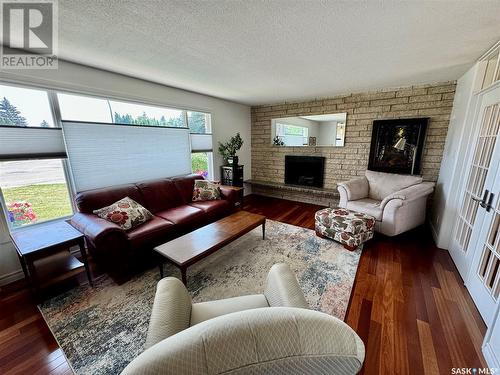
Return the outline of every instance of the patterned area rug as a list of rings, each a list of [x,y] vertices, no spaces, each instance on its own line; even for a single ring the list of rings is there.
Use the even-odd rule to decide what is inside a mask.
[[[257,228],[188,269],[188,288],[195,302],[211,300],[250,294],[262,293],[267,272],[274,263],[283,262],[289,264],[295,273],[311,307],[343,319],[347,308],[360,256],[361,250],[349,252],[336,242],[319,238],[311,230],[269,220],[266,223],[266,239],[262,240],[261,227]],[[143,350],[156,284],[159,279],[159,270],[154,268],[121,285],[116,285],[109,277],[103,276],[95,282],[94,288],[85,285],[45,302],[39,309],[77,374],[117,374]],[[181,277],[176,268],[166,265],[164,274]]]

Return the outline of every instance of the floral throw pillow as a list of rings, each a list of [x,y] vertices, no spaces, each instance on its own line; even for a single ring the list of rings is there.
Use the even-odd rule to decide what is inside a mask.
[[[125,230],[129,230],[138,226],[152,219],[153,215],[145,208],[135,201],[128,197],[126,197],[108,206],[94,211],[92,212],[100,217],[118,225]]]
[[[192,201],[201,201],[216,200],[221,199],[220,187],[220,183],[204,180],[195,180]]]

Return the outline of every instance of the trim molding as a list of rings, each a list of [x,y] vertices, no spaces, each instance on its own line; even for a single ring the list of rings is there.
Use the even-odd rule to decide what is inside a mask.
[[[20,269],[0,276],[0,286],[3,286],[24,278],[24,275],[22,269]]]

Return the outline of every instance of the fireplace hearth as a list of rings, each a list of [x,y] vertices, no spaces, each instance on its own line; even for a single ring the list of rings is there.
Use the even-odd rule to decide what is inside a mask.
[[[325,158],[316,156],[299,156],[285,155],[285,184],[322,188],[324,184],[324,174]]]

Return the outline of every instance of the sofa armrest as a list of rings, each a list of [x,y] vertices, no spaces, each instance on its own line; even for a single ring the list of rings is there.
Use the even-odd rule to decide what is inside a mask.
[[[434,182],[424,182],[419,184],[413,185],[391,194],[383,199],[380,205],[381,208],[384,209],[388,203],[392,200],[398,199],[402,201],[401,205],[407,204],[407,203],[420,198],[425,197],[432,193],[434,189]]]
[[[274,264],[268,274],[264,294],[271,308],[272,307],[286,307],[309,308],[302,291],[294,274],[286,263]]]
[[[81,213],[76,213],[70,220],[71,225],[73,226],[82,233],[90,240],[94,243],[107,234],[112,233],[116,234],[121,235],[125,238],[125,231],[117,225],[99,217],[97,215]]]
[[[232,207],[234,207],[239,200],[239,192],[226,186],[222,185],[220,187],[221,197],[222,199],[227,200],[229,201]]]
[[[337,183],[339,192],[340,192],[340,189],[344,189],[347,194],[347,200],[349,201],[356,200],[368,197],[369,190],[369,186],[367,178],[365,176],[353,179],[346,181]]]
[[[192,301],[190,296],[185,286],[179,279],[172,277],[166,277],[158,282],[149,325],[146,341],[145,348],[146,349],[167,338],[189,328],[191,315]]]

